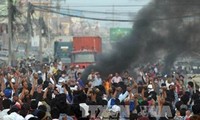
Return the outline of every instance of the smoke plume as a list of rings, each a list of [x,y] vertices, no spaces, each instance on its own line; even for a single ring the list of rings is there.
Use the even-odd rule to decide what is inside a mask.
[[[95,66],[91,66],[87,68],[83,74],[83,79],[85,79],[92,69],[101,73],[101,75],[106,76],[111,73],[121,72],[129,68],[131,64],[135,65],[140,63],[155,62],[159,57],[156,53],[162,50],[166,52],[164,61],[165,65],[165,71],[168,72],[172,66],[177,57],[182,54],[189,54],[195,51],[199,50],[200,40],[199,42],[200,34],[200,29],[199,25],[200,21],[199,13],[200,9],[199,5],[200,3],[198,0],[154,0],[146,6],[138,13],[137,18],[134,18],[133,24],[134,22],[132,33],[128,36],[115,45],[114,50],[109,54],[104,54],[100,59]]]

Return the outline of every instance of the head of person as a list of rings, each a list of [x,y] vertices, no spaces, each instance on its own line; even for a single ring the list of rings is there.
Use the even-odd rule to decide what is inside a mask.
[[[25,103],[24,103],[21,108],[20,113],[19,111],[20,115],[21,115],[25,118],[28,113],[30,109],[30,108],[29,104]]]
[[[31,99],[30,108],[33,110],[37,109],[38,105],[38,101],[37,101],[33,99],[32,101]]]
[[[23,80],[22,83],[23,88],[28,89],[28,84],[26,80]]]
[[[7,113],[10,114],[14,112],[18,113],[20,110],[18,106],[17,105],[13,105]]]
[[[170,83],[169,88],[171,90],[175,90],[175,85],[172,81],[172,83]]]
[[[96,73],[97,78],[100,78],[100,74],[101,73],[97,72]]]
[[[115,73],[115,76],[118,77],[120,75],[117,73]]]
[[[59,119],[60,113],[58,108],[55,107],[51,109],[51,115],[52,119]]]
[[[194,115],[200,115],[200,106],[199,108],[200,104],[194,104],[192,107],[192,111]]]
[[[11,100],[9,99],[5,99],[2,101],[3,109],[10,109],[11,105]]]
[[[194,85],[193,82],[189,81],[188,83],[188,87],[189,89],[193,89]]]
[[[82,74],[81,72],[78,72],[78,77],[81,78]]]

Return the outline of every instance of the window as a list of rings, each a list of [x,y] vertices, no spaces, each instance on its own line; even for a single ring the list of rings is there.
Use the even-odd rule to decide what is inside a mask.
[[[74,54],[74,61],[75,63],[86,62],[95,62],[95,57],[94,53],[90,52],[86,52],[88,53],[78,53]]]

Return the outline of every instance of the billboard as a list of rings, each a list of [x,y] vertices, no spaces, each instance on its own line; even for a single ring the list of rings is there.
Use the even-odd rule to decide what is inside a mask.
[[[110,39],[112,42],[116,42],[119,41],[124,37],[131,33],[132,29],[133,28],[110,28]]]
[[[7,0],[0,0],[0,17],[3,16],[7,15],[8,11],[7,10]]]
[[[40,39],[39,36],[35,36],[31,38],[31,46],[34,47],[39,47],[39,43]]]

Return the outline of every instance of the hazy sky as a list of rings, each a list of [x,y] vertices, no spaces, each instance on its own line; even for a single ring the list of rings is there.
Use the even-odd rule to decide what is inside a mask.
[[[120,19],[127,20],[131,20],[133,19],[133,15],[127,14],[123,14],[126,13],[136,13],[145,5],[152,0],[67,0],[64,2],[64,0],[62,0],[63,2],[61,2],[61,8],[66,8],[80,10],[94,11],[103,12],[116,12],[114,13],[122,12],[124,13],[122,14],[104,14],[94,13],[82,12],[83,15],[87,17],[91,17],[107,19],[117,19],[122,20]],[[99,21],[101,26],[116,27],[132,27],[132,24],[134,23],[125,23],[115,22],[111,22],[105,21],[107,22]],[[90,22],[95,22],[97,21],[91,20],[87,20]],[[74,13],[77,14],[79,13]],[[65,9],[64,11],[66,11]]]

